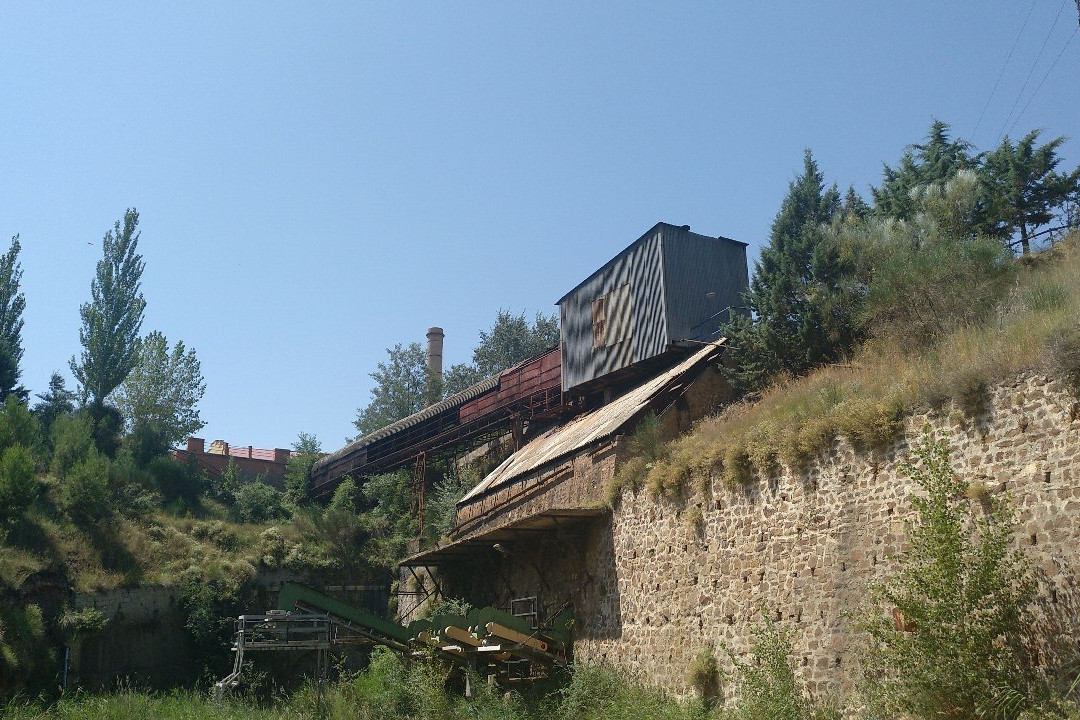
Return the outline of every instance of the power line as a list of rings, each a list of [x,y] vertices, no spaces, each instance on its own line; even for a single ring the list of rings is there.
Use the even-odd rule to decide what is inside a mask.
[[[1059,20],[1067,1],[1068,0],[1062,0],[1062,3],[1033,63],[1025,80],[1005,120],[998,138],[998,143],[1003,138],[1011,120],[1014,112],[1030,81],[1052,34]]]
[[[1080,24],[1078,28],[1074,29],[1045,74],[1023,108],[1017,116],[1009,130],[1009,134],[1013,131],[1047,79],[1067,48],[1080,31]]]
[[[999,74],[994,84],[971,135],[973,141],[985,114],[996,91],[1007,67],[1014,53],[1034,9],[1037,0],[1033,0],[1031,5],[1020,29],[1017,34],[1005,60],[1001,67]]]

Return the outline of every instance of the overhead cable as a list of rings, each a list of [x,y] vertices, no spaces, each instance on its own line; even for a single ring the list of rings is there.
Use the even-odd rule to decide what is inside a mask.
[[[998,138],[999,143],[1005,134],[1010,122],[1013,118],[1013,114],[1031,79],[1052,34],[1061,16],[1063,10],[1068,0],[1062,0],[1062,3],[1033,63],[1025,80],[1005,120]]]
[[[1029,98],[1009,129],[1009,133],[1012,133],[1015,128],[1035,97],[1038,95],[1039,91],[1064,53],[1073,40],[1080,32],[1080,26],[1077,26],[1069,37],[1032,94]]]
[[[998,76],[991,90],[983,109],[980,114],[977,122],[971,134],[972,140],[979,128],[992,99],[998,87],[1008,65],[1015,51],[1021,37],[1034,9],[1037,0],[1033,0],[1026,16],[1002,65]]]

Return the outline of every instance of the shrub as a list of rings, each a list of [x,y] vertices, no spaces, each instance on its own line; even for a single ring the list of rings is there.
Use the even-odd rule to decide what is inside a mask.
[[[18,399],[16,395],[12,394],[7,396],[0,411],[0,451],[18,443],[34,452],[40,450],[41,440],[40,423],[25,404]]]
[[[0,520],[16,518],[22,514],[38,496],[39,486],[34,469],[34,462],[29,450],[21,445],[13,445],[4,450],[0,460]]]
[[[613,507],[625,487],[637,491],[648,477],[650,478],[649,487],[651,495],[655,496],[663,492],[673,495],[678,493],[678,485],[681,479],[665,482],[664,478],[657,476],[650,477],[652,468],[662,459],[668,456],[670,449],[665,441],[661,421],[655,414],[649,413],[640,420],[629,437],[627,446],[628,458],[618,469],[615,475],[605,486],[604,491],[606,505]]]
[[[1012,549],[1016,519],[1007,499],[985,495],[979,497],[983,510],[973,515],[967,495],[973,494],[970,484],[952,472],[946,444],[931,437],[928,426],[910,461],[901,467],[923,492],[910,498],[917,515],[907,531],[909,550],[899,558],[899,569],[887,582],[870,587],[873,603],[858,623],[870,639],[860,658],[864,669],[862,687],[868,703],[884,716],[973,718],[988,716],[1015,718],[1037,699],[1033,667],[1024,647],[1025,613],[1033,599],[1034,587],[1024,555]],[[905,623],[895,623],[894,612],[909,620]]]
[[[60,508],[66,512],[71,519],[78,523],[87,524],[100,519],[108,510],[109,491],[108,486],[110,463],[107,458],[95,452],[71,468],[59,484],[57,501]]]
[[[0,606],[0,689],[23,689],[36,680],[40,681],[47,677],[42,671],[51,659],[51,650],[46,638],[44,621],[40,607],[32,604],[22,608],[6,604]]]
[[[73,415],[62,415],[56,418],[51,428],[53,451],[50,468],[53,474],[61,478],[65,476],[72,467],[96,453],[93,437],[93,420],[86,412]]]
[[[701,507],[697,505],[694,505],[687,511],[685,521],[688,528],[695,533],[699,533],[703,531],[705,524],[704,516]]]
[[[763,624],[752,630],[752,641],[749,659],[745,660],[728,651],[735,668],[735,679],[738,686],[739,700],[733,716],[742,720],[809,720],[813,718],[840,718],[839,713],[829,704],[816,704],[808,698],[804,684],[798,677],[791,662],[792,646],[790,629],[782,628],[762,609]]]
[[[722,466],[723,480],[725,485],[730,488],[748,485],[753,480],[753,471],[751,459],[745,449],[736,444],[725,449]]]
[[[169,456],[158,456],[149,461],[148,470],[153,479],[157,489],[166,503],[174,502],[178,500],[189,505],[196,503],[201,490],[201,478],[197,473],[193,474],[188,467]]]
[[[924,346],[937,337],[958,327],[979,322],[991,314],[1006,293],[1015,275],[1015,266],[1007,249],[998,241],[985,238],[968,238],[945,235],[933,227],[924,233],[910,225],[888,221],[874,221],[886,223],[884,235],[867,235],[855,241],[862,244],[858,253],[864,257],[867,293],[861,319],[875,336],[885,336],[910,346]]]
[[[687,680],[701,698],[711,704],[720,695],[720,675],[718,663],[715,655],[711,649],[702,649],[688,667]]]
[[[282,518],[286,516],[282,494],[273,487],[257,480],[241,486],[235,497],[235,503],[232,509],[234,515],[240,522],[259,523]]]
[[[426,516],[425,531],[430,538],[437,539],[445,535],[456,526],[456,518],[457,502],[472,489],[478,479],[475,474],[469,471],[459,473],[453,473],[436,483],[427,496],[425,511]]]

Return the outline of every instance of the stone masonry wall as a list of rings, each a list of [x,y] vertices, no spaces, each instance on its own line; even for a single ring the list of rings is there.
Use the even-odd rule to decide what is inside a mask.
[[[952,407],[908,418],[901,434],[888,449],[859,454],[843,438],[799,473],[782,467],[774,477],[756,480],[746,488],[728,489],[716,476],[706,497],[694,496],[682,503],[651,498],[644,492],[625,495],[613,514],[512,544],[506,556],[484,551],[457,566],[445,568],[445,591],[478,604],[507,605],[511,597],[538,596],[543,621],[566,603],[575,608],[575,658],[610,662],[647,681],[681,694],[689,693],[686,670],[700,650],[710,647],[725,664],[724,646],[739,654],[748,650],[752,629],[761,624],[761,608],[793,629],[796,663],[812,694],[841,693],[851,687],[853,629],[845,613],[866,601],[868,582],[886,578],[904,541],[912,482],[899,470],[928,422],[936,435],[948,434],[953,468],[995,492],[1008,491],[1019,516],[1018,540],[1029,556],[1039,582],[1043,634],[1066,639],[1077,634],[1080,601],[1075,579],[1080,568],[1080,403],[1060,381],[1030,375],[991,390],[985,414],[970,422]],[[700,530],[687,522],[687,512],[697,504],[705,521]]]
[[[596,580],[616,602],[617,632],[589,633],[600,617],[584,623],[574,650],[578,658],[610,661],[650,681],[680,693],[688,692],[686,670],[701,648],[713,648],[723,660],[722,646],[741,653],[749,647],[751,629],[761,623],[761,608],[794,627],[795,656],[812,694],[837,693],[850,687],[852,629],[844,612],[864,603],[868,582],[884,578],[893,566],[890,557],[901,551],[912,483],[898,470],[928,423],[936,435],[948,434],[953,467],[972,481],[982,481],[991,492],[1010,492],[1020,523],[1017,534],[1039,580],[1044,632],[1064,638],[1076,632],[1080,597],[1074,586],[1080,565],[1080,404],[1064,383],[1030,375],[993,389],[984,416],[968,422],[952,408],[908,418],[903,435],[885,452],[857,453],[842,439],[799,474],[782,467],[777,475],[744,488],[728,489],[715,477],[707,498],[695,497],[683,505],[653,499],[643,493],[626,495],[611,518],[612,563],[605,568],[614,576]],[[705,520],[700,532],[686,523],[685,512],[697,503]]]

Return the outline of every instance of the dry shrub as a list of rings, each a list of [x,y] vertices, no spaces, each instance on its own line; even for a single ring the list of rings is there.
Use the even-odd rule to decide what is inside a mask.
[[[717,658],[711,649],[703,649],[695,657],[688,668],[687,677],[688,682],[702,699],[708,703],[714,700],[719,696],[720,688],[720,673]]]
[[[843,405],[845,412],[839,416],[839,429],[854,447],[861,449],[877,449],[885,447],[894,439],[902,424],[903,406],[898,398],[894,397],[879,398],[854,396]]]
[[[730,488],[748,485],[753,479],[752,461],[743,446],[737,445],[732,445],[725,450],[722,468],[724,484]]]
[[[705,523],[703,512],[700,506],[694,505],[688,509],[685,518],[687,528],[696,533],[702,533]]]

